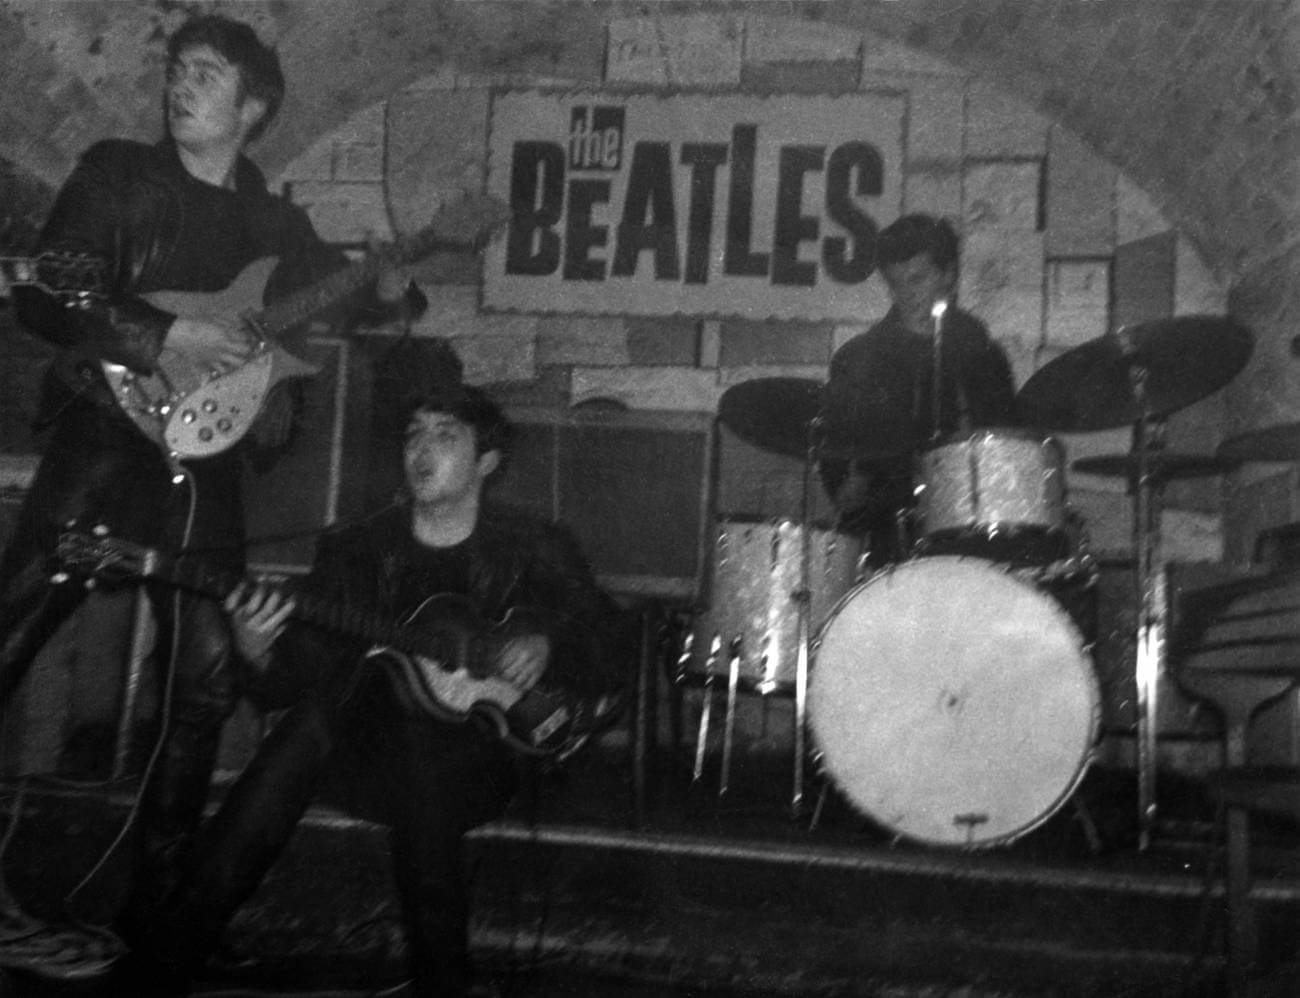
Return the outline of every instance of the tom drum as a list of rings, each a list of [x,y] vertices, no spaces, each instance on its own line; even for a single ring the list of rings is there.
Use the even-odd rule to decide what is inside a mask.
[[[1018,428],[987,429],[947,440],[921,453],[917,459],[917,511],[921,535],[931,551],[1006,558],[1005,551],[1043,561],[1062,556],[1067,524],[1064,449],[1058,440]],[[1030,554],[1037,546],[1045,548],[1042,555]],[[975,545],[959,549],[954,544]]]
[[[794,520],[727,517],[716,520],[711,557],[708,607],[696,616],[684,665],[698,674],[728,674],[733,643],[739,655],[739,678],[742,684],[763,694],[794,685],[799,647],[799,614],[804,527]],[[815,526],[808,528],[808,553],[809,639],[814,636],[840,598],[858,581],[860,542],[847,535]]]

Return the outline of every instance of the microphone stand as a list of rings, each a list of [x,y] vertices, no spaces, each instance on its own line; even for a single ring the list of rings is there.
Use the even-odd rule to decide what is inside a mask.
[[[931,306],[931,317],[933,321],[932,376],[931,443],[936,443],[941,436],[942,392],[942,356],[943,352],[942,335],[942,321],[948,307],[946,299],[940,299]]]

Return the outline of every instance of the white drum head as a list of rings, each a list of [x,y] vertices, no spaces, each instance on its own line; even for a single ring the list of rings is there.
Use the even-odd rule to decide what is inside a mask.
[[[1068,614],[1047,594],[980,559],[938,556],[914,560],[884,571],[845,596],[820,633],[810,676],[808,707],[811,726],[829,775],[853,804],[895,834],[927,843],[968,847],[1007,843],[1041,824],[1071,796],[1086,769],[1096,739],[1100,698],[1095,675],[1079,634]]]

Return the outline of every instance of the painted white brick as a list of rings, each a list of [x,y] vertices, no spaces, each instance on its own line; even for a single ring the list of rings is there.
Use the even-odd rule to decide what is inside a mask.
[[[1159,209],[1146,192],[1125,175],[1119,175],[1116,185],[1116,220],[1117,246],[1169,231],[1171,227]]]
[[[903,211],[907,213],[922,212],[947,218],[955,221],[961,217],[963,197],[963,178],[960,163],[954,162],[950,168],[935,162],[920,169],[911,168],[904,177]]]
[[[908,120],[907,155],[909,162],[931,159],[958,161],[963,154],[965,101],[961,88],[948,80],[922,77],[915,77],[907,84],[908,100]]]
[[[964,239],[959,287],[959,301],[963,307],[983,320],[994,337],[1005,343],[1015,339],[1031,349],[1042,339],[1043,291],[1043,262],[1042,235],[1037,233],[987,229],[971,233]]]
[[[424,315],[414,324],[413,331],[416,335],[450,338],[477,337],[491,338],[498,343],[508,340],[531,345],[538,323],[534,316],[502,313],[481,313],[478,307],[478,291],[476,287],[464,285],[423,286],[423,288],[429,300],[429,306]]]
[[[1227,294],[1207,268],[1200,254],[1187,238],[1180,234],[1176,240],[1176,251],[1174,305],[1175,314],[1222,314],[1227,312]]]
[[[340,125],[331,134],[332,140],[339,145],[353,143],[364,145],[382,145],[385,128],[385,104],[380,102],[361,109]]]
[[[805,379],[825,382],[828,373],[826,365],[747,365],[720,369],[717,373],[719,384],[724,390],[738,384],[755,379],[776,377]]]
[[[977,162],[966,165],[964,181],[963,230],[968,235],[979,231],[1036,232],[1039,213],[1040,167],[1036,162],[1012,162]]]
[[[878,74],[921,74],[962,79],[966,74],[960,67],[929,54],[879,37],[871,33],[863,33],[863,72]]]
[[[384,150],[381,142],[343,142],[336,144],[335,149],[333,179],[346,182],[378,182],[383,180],[384,172]]]
[[[309,148],[285,166],[273,182],[273,187],[279,187],[287,182],[308,181],[330,181],[333,177],[334,143],[332,135],[327,135],[312,144]]]
[[[838,325],[833,328],[831,347],[833,353],[839,349],[851,339],[866,332],[868,325]]]
[[[724,15],[688,14],[683,16],[615,18],[609,22],[606,79],[611,82],[700,86],[736,86],[740,79],[744,30],[744,20]]]
[[[389,105],[388,166],[388,192],[396,223],[403,232],[413,232],[429,223],[441,206],[466,191],[480,191],[486,167],[486,138],[488,98],[487,90],[467,90],[451,92],[437,91],[404,92],[394,97]]]
[[[977,82],[970,85],[968,93],[965,145],[966,155],[974,157],[1044,157],[1047,152],[1048,120],[1026,104],[998,88]]]
[[[597,364],[615,366],[629,365],[626,330],[621,317],[594,317],[566,316],[561,319],[547,319],[538,326],[538,364]]]
[[[509,335],[503,336],[485,333],[466,337],[453,337],[450,342],[463,364],[465,381],[474,384],[532,381],[537,375],[534,343],[532,339]]]
[[[744,60],[749,63],[833,61],[859,59],[862,47],[862,33],[845,27],[815,22],[794,18],[757,15],[746,18]]]
[[[630,408],[670,411],[716,412],[720,392],[715,372],[696,368],[678,367],[573,367],[571,375],[571,404],[576,404],[593,399],[610,398],[619,400]]]
[[[389,242],[393,237],[382,185],[378,183],[343,183],[303,181],[293,184],[293,201],[305,207],[317,231],[323,239],[329,242],[360,243],[372,238]]]
[[[1104,334],[1109,329],[1110,267],[1106,260],[1064,260],[1047,263],[1046,342],[1054,346],[1073,347]]]

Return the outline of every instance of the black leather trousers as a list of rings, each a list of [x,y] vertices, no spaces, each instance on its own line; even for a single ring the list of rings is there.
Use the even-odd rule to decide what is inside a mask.
[[[424,717],[406,715],[380,674],[340,706],[311,696],[282,716],[197,840],[186,875],[151,924],[143,926],[132,941],[137,974],[183,986],[197,973],[241,904],[250,897],[287,844],[299,820],[318,793],[325,793],[349,811],[386,824],[414,993],[425,998],[455,998],[467,994],[472,976],[468,934],[469,894],[462,840],[466,830],[500,815],[514,791],[517,771],[505,747],[465,725],[452,729]]]
[[[236,458],[223,456],[193,464],[190,482],[177,485],[162,452],[119,412],[87,401],[74,401],[60,415],[0,565],[0,699],[11,697],[41,649],[82,600],[86,590],[79,580],[52,584],[58,535],[71,522],[81,531],[102,524],[115,536],[148,546],[205,548],[222,567],[242,569],[243,515]],[[157,897],[172,879],[170,860],[197,825],[205,803],[224,721],[234,709],[237,697],[227,625],[219,605],[206,598],[180,594],[159,583],[150,586],[158,623],[157,661],[165,740],[142,795],[133,896]]]

